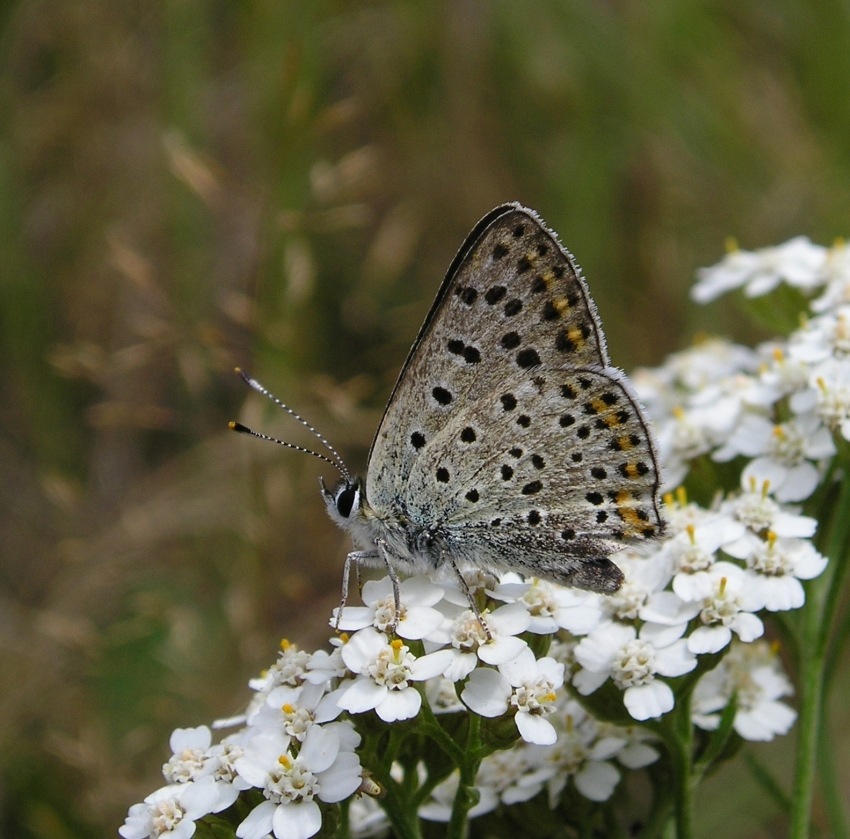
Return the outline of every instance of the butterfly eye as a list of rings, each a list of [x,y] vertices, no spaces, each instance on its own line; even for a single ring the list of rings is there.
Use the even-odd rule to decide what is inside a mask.
[[[337,512],[344,518],[348,518],[352,511],[358,492],[355,485],[350,484],[346,484],[337,495],[335,501]]]

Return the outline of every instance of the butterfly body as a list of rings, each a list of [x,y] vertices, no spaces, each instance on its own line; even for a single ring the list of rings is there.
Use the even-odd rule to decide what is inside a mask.
[[[358,562],[377,562],[406,573],[429,573],[440,569],[514,571],[601,593],[617,590],[623,575],[608,556],[630,543],[657,537],[663,528],[659,499],[660,471],[652,435],[637,398],[625,375],[609,363],[602,327],[577,263],[534,212],[515,203],[495,208],[474,229],[458,253],[402,369],[371,448],[365,480],[346,477],[323,495],[333,520],[350,532],[357,551],[349,557]]]

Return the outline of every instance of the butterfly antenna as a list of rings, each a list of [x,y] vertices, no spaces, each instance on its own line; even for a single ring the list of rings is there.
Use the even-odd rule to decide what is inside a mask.
[[[322,434],[313,426],[295,411],[273,394],[255,379],[249,376],[237,366],[235,371],[247,385],[273,402],[306,428],[325,446],[332,456],[330,457],[305,447],[291,443],[263,434],[234,421],[228,422],[228,427],[232,430],[250,435],[304,453],[311,455],[334,466],[346,480],[350,480],[351,476],[338,452]]]

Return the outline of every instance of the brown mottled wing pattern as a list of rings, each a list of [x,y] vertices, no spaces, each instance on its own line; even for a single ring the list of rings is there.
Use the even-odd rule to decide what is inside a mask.
[[[404,366],[372,446],[366,485],[366,497],[379,516],[403,520],[406,527],[433,532],[441,556],[465,564],[516,570],[566,582],[583,561],[608,555],[630,540],[656,537],[662,526],[658,500],[659,468],[650,430],[626,377],[609,363],[600,322],[577,264],[534,212],[513,203],[496,209],[480,222],[457,255]]]

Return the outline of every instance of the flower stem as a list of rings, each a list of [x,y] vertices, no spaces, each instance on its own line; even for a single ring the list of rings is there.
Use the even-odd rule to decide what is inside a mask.
[[[464,762],[465,751],[450,737],[439,723],[423,691],[423,701],[420,711],[422,733],[433,740],[458,767]],[[476,715],[470,715],[471,719]]]
[[[842,788],[841,780],[837,771],[832,739],[822,725],[820,733],[820,745],[819,772],[823,794],[825,814],[828,822],[827,836],[850,836],[850,822],[845,811],[846,803],[846,793]]]
[[[475,784],[481,761],[481,745],[480,730],[481,718],[475,714],[470,714],[467,747],[465,751],[465,759],[459,763],[459,782],[453,805],[450,822],[447,826],[447,839],[463,839],[467,836],[469,820],[468,814],[477,801]]]
[[[679,698],[681,704],[677,711],[675,722],[677,731],[677,752],[675,765],[676,801],[676,813],[677,839],[693,839],[693,788],[692,773],[693,751],[693,728],[690,717],[690,695]]]
[[[813,794],[820,720],[823,704],[824,647],[819,638],[818,625],[821,619],[823,600],[823,578],[811,586],[804,617],[801,669],[801,701],[797,755],[791,818],[791,839],[805,839],[809,836],[810,816]]]
[[[363,763],[372,769],[384,788],[385,792],[382,805],[396,837],[400,839],[418,839],[421,835],[417,812],[411,810],[402,784],[396,781],[391,774],[392,765],[404,738],[401,732],[391,730],[387,738],[373,736],[367,739],[362,750]]]
[[[675,711],[662,720],[655,730],[660,734],[670,756],[673,787],[676,833],[676,839],[693,839],[693,790],[695,783],[693,761],[693,729],[690,710],[690,691],[678,696]]]
[[[848,567],[850,538],[850,482],[842,480],[840,500],[833,509],[830,525],[820,535],[829,563],[824,573],[810,583],[802,616],[800,670],[801,702],[796,766],[791,817],[791,839],[806,839],[810,834],[810,820],[818,758],[818,745],[822,738],[820,733],[825,707],[825,679],[827,668],[827,651],[836,612]]]

